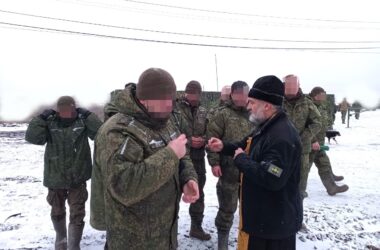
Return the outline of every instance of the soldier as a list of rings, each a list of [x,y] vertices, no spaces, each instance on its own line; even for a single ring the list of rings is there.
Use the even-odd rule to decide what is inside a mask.
[[[123,90],[121,89],[115,89],[117,90],[113,90],[110,94],[110,100],[104,107],[104,122],[106,122],[111,116],[115,115],[118,111],[116,106],[115,105],[116,96]],[[130,84],[134,84],[132,83],[127,83],[126,85],[125,83],[125,88]]]
[[[350,106],[350,104],[348,103],[346,98],[344,98],[342,102],[339,104],[338,108],[341,113],[342,124],[345,124],[345,120],[347,115],[347,112]]]
[[[332,122],[330,112],[329,113],[330,108],[328,103],[326,101],[326,93],[323,88],[319,87],[314,87],[309,96],[318,109],[321,115],[322,119],[322,127],[319,133],[313,139],[313,141],[317,141],[318,143],[317,147],[311,151],[309,160],[310,166],[314,163],[318,169],[318,173],[322,182],[326,189],[328,194],[332,196],[338,193],[346,192],[350,188],[346,185],[338,186],[335,182],[330,161],[328,156],[325,151],[326,150],[321,150],[321,146],[323,146],[325,141],[325,136],[327,128],[331,125]]]
[[[215,221],[218,232],[218,249],[223,250],[228,250],[228,240],[229,234],[233,221],[234,214],[237,208],[239,184],[239,171],[234,165],[232,157],[221,155],[208,151],[208,160],[214,176],[219,178],[217,185],[217,193],[219,205],[219,209]],[[232,141],[240,141],[252,131],[252,124],[248,119],[249,115],[246,108],[249,89],[248,84],[242,81],[237,81],[232,84],[230,98],[226,101],[225,105],[218,110],[207,127],[207,138],[215,137],[221,140]]]
[[[44,179],[43,183],[48,189],[47,201],[51,206],[51,218],[56,234],[55,249],[80,249],[80,243],[84,227],[85,207],[85,203],[88,197],[86,186],[86,182],[91,176],[92,163],[90,147],[88,142],[88,138],[94,139],[97,132],[102,123],[97,116],[89,111],[82,108],[76,108],[74,99],[69,96],[63,96],[58,99],[57,106],[57,111],[52,109],[46,110],[38,116],[32,119],[27,129],[25,137],[26,141],[38,145],[42,145],[46,144],[44,166]],[[68,234],[68,242],[67,239],[66,216],[66,208],[65,203],[67,199],[70,209],[70,218]]]
[[[205,155],[206,118],[207,111],[204,107],[200,106],[200,101],[202,90],[200,83],[196,81],[190,81],[185,88],[185,93],[183,97],[177,100],[177,109],[183,119],[181,123],[180,130],[182,133],[186,134],[190,148],[190,157],[198,176],[198,184],[200,197],[196,202],[190,205],[189,211],[191,218],[191,223],[190,236],[202,240],[211,240],[211,235],[203,231],[202,224],[204,213],[204,194],[203,189],[206,182]]]
[[[226,101],[228,100],[231,92],[231,87],[230,85],[226,85],[223,87],[222,88],[219,103],[217,106],[213,107],[208,111],[207,116],[207,120],[210,121],[217,110],[224,106]]]
[[[195,202],[199,197],[197,175],[186,152],[187,139],[179,131],[170,118],[176,93],[176,87],[172,76],[166,71],[156,68],[150,68],[142,73],[137,85],[131,84],[116,97],[115,103],[118,113],[111,117],[100,129],[95,142],[95,163],[92,184],[96,188],[92,190],[91,199],[91,224],[98,229],[107,231],[107,244],[109,249],[175,249],[177,245],[177,222],[180,198],[189,203]]]
[[[357,119],[358,120],[360,116],[361,108],[362,110],[362,105],[357,101],[355,101],[352,105],[352,110],[354,111],[355,115],[355,119]]]
[[[292,121],[300,135],[302,144],[302,150],[300,178],[300,190],[301,198],[303,199],[308,196],[306,191],[308,175],[310,170],[309,155],[312,149],[316,149],[318,142],[313,140],[321,129],[322,124],[321,120],[321,116],[317,108],[310,99],[303,94],[300,86],[298,77],[294,75],[289,75],[284,78],[285,86],[285,93],[284,108],[290,119]]]

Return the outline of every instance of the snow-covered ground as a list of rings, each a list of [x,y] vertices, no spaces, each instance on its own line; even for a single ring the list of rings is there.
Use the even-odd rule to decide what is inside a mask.
[[[308,188],[309,197],[304,201],[305,221],[308,227],[309,232],[297,234],[297,249],[375,249],[380,248],[380,165],[379,161],[380,141],[380,110],[361,113],[360,120],[351,119],[351,127],[347,128],[340,123],[340,114],[337,114],[336,129],[340,131],[342,136],[337,138],[339,144],[332,144],[328,153],[332,162],[334,172],[345,177],[343,183],[347,183],[350,187],[349,192],[332,197],[328,196],[320,180],[315,167],[311,169]],[[52,249],[55,235],[50,219],[50,208],[46,201],[47,190],[42,184],[43,158],[44,147],[27,144],[22,138],[27,125],[23,124],[19,126],[7,127],[0,126],[0,249]],[[206,205],[204,223],[204,229],[212,234],[212,241],[202,242],[188,237],[190,222],[188,211],[188,205],[181,203],[178,240],[180,250],[191,249],[216,249],[217,237],[214,220],[218,207],[215,188],[217,179],[208,171],[205,192]],[[88,225],[89,203],[87,202],[87,213],[83,239],[81,245],[83,249],[103,249],[104,233],[93,229]],[[230,237],[230,249],[236,249],[238,214],[236,213],[234,223]]]

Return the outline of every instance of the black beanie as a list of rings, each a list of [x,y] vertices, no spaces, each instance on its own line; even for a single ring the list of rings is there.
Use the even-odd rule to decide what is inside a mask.
[[[185,89],[185,93],[190,94],[201,94],[202,90],[202,88],[199,82],[197,81],[191,80],[193,81],[190,81],[187,85]]]
[[[277,106],[282,106],[284,95],[284,85],[280,79],[273,75],[268,75],[270,76],[263,76],[256,80],[248,95],[249,97],[265,101]]]
[[[138,81],[136,89],[136,97],[140,100],[154,100],[175,99],[176,95],[176,86],[173,77],[166,71],[162,69],[158,68],[149,68],[142,73]]]

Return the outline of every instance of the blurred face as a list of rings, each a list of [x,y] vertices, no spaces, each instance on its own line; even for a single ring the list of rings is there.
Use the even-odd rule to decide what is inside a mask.
[[[220,97],[222,101],[227,101],[231,93],[231,87],[229,86],[224,86],[221,91],[221,97]]]
[[[322,102],[326,100],[326,93],[322,92],[323,93],[320,93],[313,98],[314,100],[318,102]]]
[[[58,113],[59,117],[66,119],[75,118],[77,116],[77,112],[76,111],[75,106],[62,106],[58,107]]]
[[[250,114],[249,119],[253,124],[253,125],[258,126],[260,125],[267,120],[266,111],[268,108],[269,107],[267,103],[257,99],[253,98],[248,98],[248,101],[247,108]]]
[[[299,90],[299,85],[298,78],[296,77],[290,77],[286,79],[285,80],[285,95],[287,98],[291,98],[296,96]]]
[[[236,89],[232,94],[231,92],[231,98],[234,104],[239,107],[245,107],[247,104],[248,95],[249,91],[249,87],[247,86],[245,87]]]
[[[195,94],[185,93],[185,98],[190,104],[190,105],[194,107],[194,106],[198,106],[200,102],[200,96],[201,98],[200,94]]]
[[[161,119],[165,119],[169,118],[171,113],[173,109],[173,100],[171,99],[167,99],[163,100],[141,100],[140,102],[144,105],[151,117]]]

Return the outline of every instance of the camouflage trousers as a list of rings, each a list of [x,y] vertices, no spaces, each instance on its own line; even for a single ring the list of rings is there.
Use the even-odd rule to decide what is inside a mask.
[[[310,171],[310,157],[310,153],[302,153],[301,158],[300,180],[299,186],[301,198],[302,200],[308,196],[307,192],[306,192],[308,176]]]
[[[217,194],[219,205],[219,209],[217,215],[215,219],[215,224],[218,230],[222,232],[227,232],[231,229],[233,222],[234,214],[237,208],[239,196],[239,184],[238,179],[232,181],[227,172],[222,172],[222,175],[219,179],[216,187],[217,189]]]
[[[205,209],[204,200],[204,191],[203,191],[206,181],[205,161],[206,160],[202,159],[200,160],[192,160],[192,162],[198,176],[199,195],[199,199],[194,203],[190,204],[189,211],[189,213],[191,217],[192,223],[196,223],[195,224],[200,226],[202,224],[204,213],[204,207]]]
[[[347,111],[341,111],[341,116],[342,122],[344,125],[345,121],[347,115]]]
[[[310,169],[312,166],[314,162],[315,165],[318,169],[318,173],[321,179],[328,174],[332,175],[332,169],[330,161],[328,156],[325,151],[312,151],[309,156],[309,161]]]
[[[84,221],[83,220],[85,216],[85,203],[88,198],[88,193],[86,187],[86,183],[82,183],[79,187],[75,188],[65,189],[53,189],[49,188],[47,197],[47,201],[51,206],[51,218],[53,219],[60,220],[66,216],[66,208],[65,203],[67,199],[70,210],[70,214],[69,219],[71,224],[79,226],[84,225]]]

